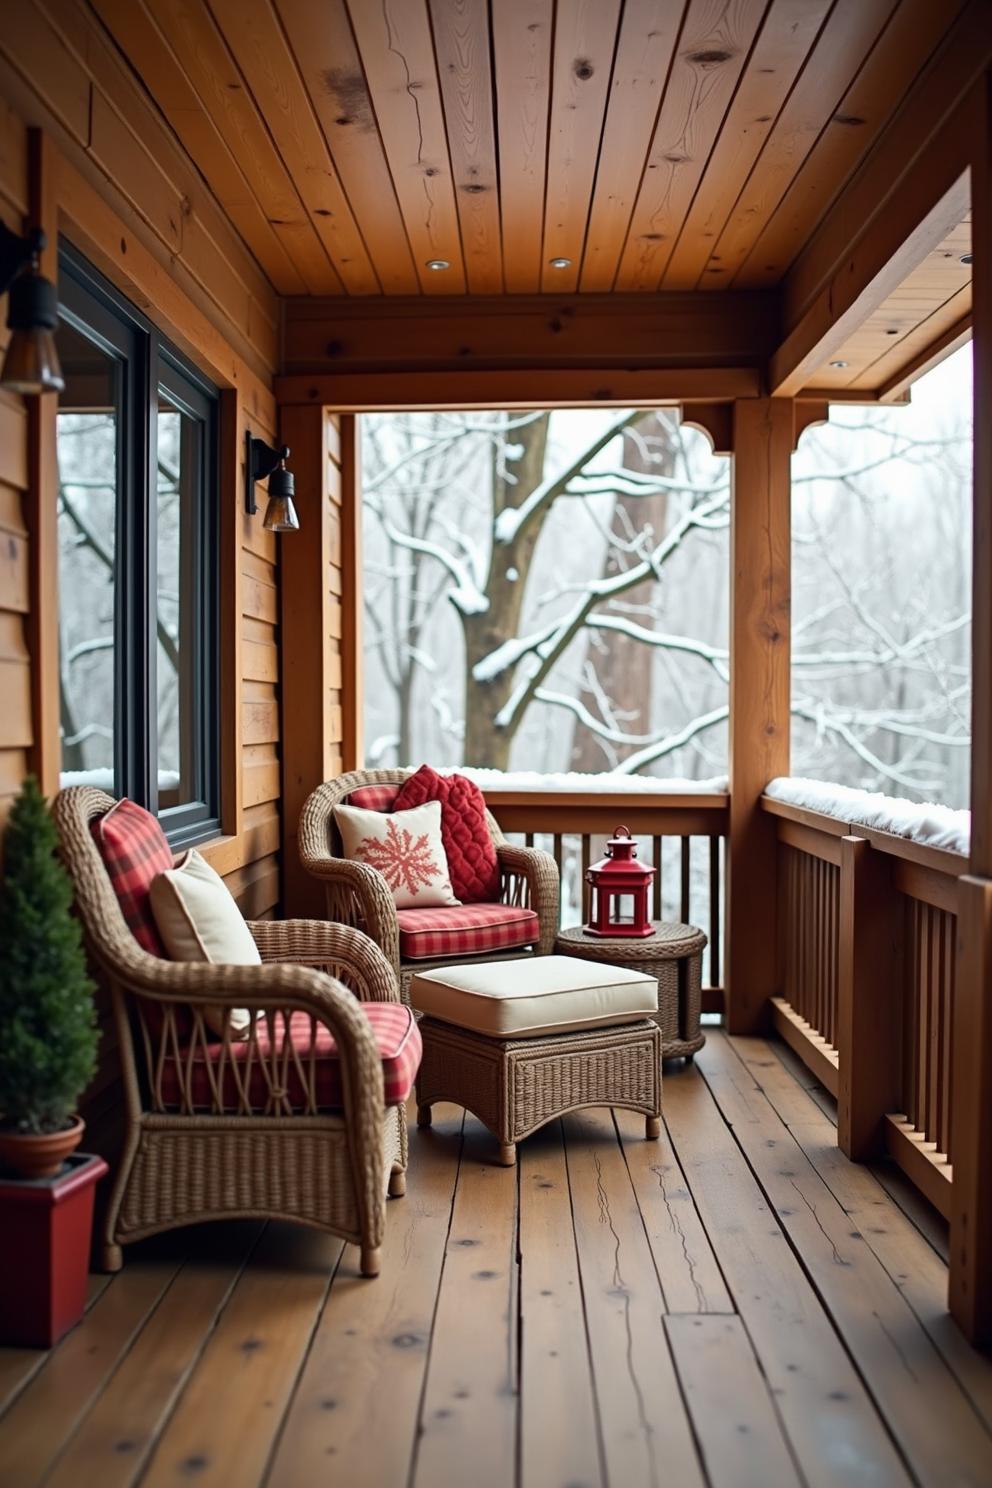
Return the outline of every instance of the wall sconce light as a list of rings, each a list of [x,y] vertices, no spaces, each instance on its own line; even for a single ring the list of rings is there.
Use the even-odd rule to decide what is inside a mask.
[[[33,229],[21,237],[0,223],[0,294],[9,290],[7,325],[11,332],[0,378],[0,385],[10,391],[25,394],[62,391],[65,386],[54,338],[59,315],[55,285],[40,274],[40,255],[46,244],[45,234],[39,229]]]
[[[256,482],[268,478],[268,500],[263,525],[267,530],[278,532],[298,530],[300,526],[294,503],[294,475],[285,467],[290,451],[289,446],[273,447],[249,432],[246,436],[246,478],[245,509],[247,514],[254,515],[258,509],[254,490]]]

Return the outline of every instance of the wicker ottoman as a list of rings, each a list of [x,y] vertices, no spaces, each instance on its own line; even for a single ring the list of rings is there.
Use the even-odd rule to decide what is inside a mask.
[[[430,1125],[432,1103],[443,1100],[466,1106],[494,1133],[500,1145],[499,1162],[510,1167],[516,1160],[516,1142],[563,1113],[587,1106],[620,1106],[645,1113],[647,1139],[660,1136],[661,1096],[661,1031],[651,1017],[658,1005],[655,979],[628,968],[586,964],[569,957],[553,956],[440,968],[414,976],[410,1000],[424,1015],[420,1024],[424,1053],[417,1080],[418,1125]]]
[[[704,931],[690,925],[672,922],[654,921],[654,935],[645,938],[588,936],[581,925],[560,930],[555,946],[556,952],[591,961],[629,967],[649,974],[657,980],[658,999],[655,1017],[662,1030],[664,1059],[683,1057],[690,1061],[706,1041],[701,1028],[701,974],[702,952],[708,942]]]

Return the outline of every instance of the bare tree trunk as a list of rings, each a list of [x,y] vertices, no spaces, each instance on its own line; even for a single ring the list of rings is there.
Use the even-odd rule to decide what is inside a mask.
[[[489,602],[487,610],[463,616],[465,647],[465,764],[507,769],[516,725],[501,728],[496,721],[514,689],[514,668],[507,668],[491,681],[479,681],[474,675],[474,667],[505,641],[519,635],[527,575],[542,524],[525,527],[510,543],[493,542],[484,590]],[[523,446],[521,457],[511,463],[512,483],[501,474],[494,451],[493,484],[494,519],[505,509],[519,506],[543,480],[550,415],[545,414],[513,431],[513,442]]]
[[[645,734],[650,731],[652,715],[652,683],[655,659],[651,647],[619,632],[610,632],[600,648],[591,643],[587,655],[589,665],[594,669],[597,686],[612,706],[627,733]],[[663,423],[652,424],[650,447],[643,440],[649,429],[643,425],[624,432],[622,462],[625,469],[668,478],[675,475],[675,449]],[[614,512],[614,530],[624,536],[652,527],[656,544],[667,529],[669,497],[667,490],[647,496],[617,496]],[[586,773],[600,772],[608,764],[603,748],[592,731],[577,722],[569,768]],[[650,604],[656,581],[653,577],[624,595],[624,607]],[[603,576],[609,579],[617,573],[623,556],[613,547],[606,554]],[[635,746],[615,746],[618,763],[632,753]],[[642,623],[649,625],[649,618],[640,617]]]

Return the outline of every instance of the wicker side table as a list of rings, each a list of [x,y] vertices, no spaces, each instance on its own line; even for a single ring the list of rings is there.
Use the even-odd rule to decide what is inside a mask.
[[[700,1025],[701,1007],[701,960],[708,939],[704,932],[692,926],[671,922],[654,921],[654,934],[649,938],[587,936],[582,926],[567,927],[558,933],[555,953],[627,967],[656,977],[658,984],[658,1012],[655,1017],[662,1030],[663,1058],[685,1057],[690,1060],[706,1041]]]

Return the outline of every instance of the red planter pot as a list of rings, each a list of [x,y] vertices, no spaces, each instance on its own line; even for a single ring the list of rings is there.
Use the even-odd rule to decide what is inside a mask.
[[[0,1343],[43,1348],[52,1346],[83,1316],[89,1266],[95,1183],[109,1171],[101,1157],[77,1152],[68,1159],[59,1175],[45,1179],[23,1180],[0,1179]]]

